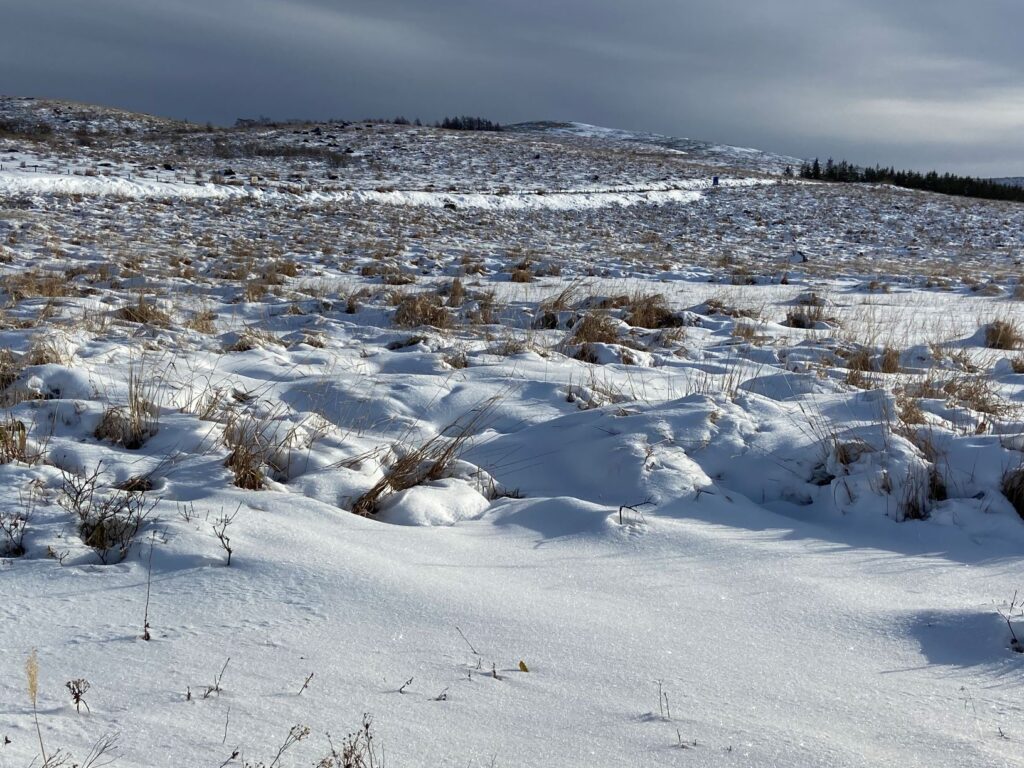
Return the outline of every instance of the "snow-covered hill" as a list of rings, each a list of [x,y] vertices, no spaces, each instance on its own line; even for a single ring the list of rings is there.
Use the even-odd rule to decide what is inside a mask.
[[[359,122],[211,128],[82,105],[11,98],[0,100],[0,479],[6,492],[0,502],[0,766],[87,764],[90,748],[126,767],[367,765],[410,766],[1023,766],[1024,618],[1018,593],[1024,594],[1024,286],[1024,206],[880,187],[810,183],[781,176],[791,157],[572,124],[535,124],[493,134]]]
[[[507,130],[558,136],[568,136],[577,139],[590,139],[602,142],[645,145],[683,154],[691,159],[728,168],[740,168],[778,174],[789,167],[796,171],[803,161],[798,158],[765,152],[757,149],[717,144],[712,142],[667,136],[651,133],[608,128],[573,122],[536,121],[509,126]]]

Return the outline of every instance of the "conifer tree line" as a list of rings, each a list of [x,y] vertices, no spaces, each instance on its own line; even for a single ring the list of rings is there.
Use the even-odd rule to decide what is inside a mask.
[[[478,117],[463,116],[451,117],[446,117],[434,126],[446,129],[473,131],[502,131],[502,126],[498,123]]]
[[[846,183],[881,183],[951,195],[1024,202],[1024,188],[1001,184],[990,180],[933,171],[922,173],[914,171],[896,170],[892,167],[860,167],[843,160],[837,163],[829,158],[823,167],[817,158],[812,163],[805,163],[801,166],[799,174],[801,178]]]

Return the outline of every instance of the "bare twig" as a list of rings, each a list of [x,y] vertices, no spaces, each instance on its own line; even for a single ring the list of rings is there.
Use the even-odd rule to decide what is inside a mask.
[[[228,657],[219,674],[215,676],[214,682],[212,686],[207,686],[203,694],[202,698],[206,699],[215,693],[219,694],[222,690],[221,683],[228,665],[230,661],[230,657]]]
[[[623,510],[627,509],[642,516],[641,507],[648,506],[654,506],[654,504],[649,496],[645,501],[631,505],[620,505],[618,510],[619,518],[619,524],[623,525]]]
[[[148,614],[151,592],[153,551],[155,539],[155,530],[151,534],[151,544],[149,554],[147,570],[147,584],[146,599],[144,613],[144,632],[142,636],[143,641],[151,641],[149,618],[148,620]]]
[[[479,656],[481,655],[473,646],[462,631],[457,625],[455,628],[470,649],[473,654]]]

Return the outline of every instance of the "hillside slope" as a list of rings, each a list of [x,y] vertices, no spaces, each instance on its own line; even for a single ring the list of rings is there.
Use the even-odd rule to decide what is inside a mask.
[[[778,157],[687,141],[552,123],[489,134],[355,121],[214,129],[83,105],[0,99],[0,479],[0,648],[0,766],[82,761],[104,735],[116,733],[116,766],[344,766],[344,743],[388,766],[1024,766],[1021,723],[1024,562],[1024,285],[1024,206],[871,186],[810,183],[781,177]],[[89,681],[79,708],[66,683]],[[36,652],[35,694],[25,667]]]

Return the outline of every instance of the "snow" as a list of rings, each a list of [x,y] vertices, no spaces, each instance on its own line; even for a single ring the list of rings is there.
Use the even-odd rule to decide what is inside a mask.
[[[309,203],[326,202],[379,203],[411,206],[473,208],[499,210],[524,210],[539,209],[560,211],[598,208],[612,205],[625,206],[694,202],[702,198],[697,190],[711,188],[711,179],[684,183],[681,187],[645,188],[583,189],[564,192],[518,191],[487,193],[465,193],[406,190],[304,193],[284,195],[244,186],[229,186],[207,183],[191,184],[160,179],[145,179],[104,176],[92,177],[0,170],[0,194],[8,196],[49,194],[103,196],[136,199],[156,198],[209,199],[250,198]],[[721,187],[738,187],[769,183],[766,179],[719,179]]]
[[[987,348],[985,327],[996,319],[1024,325],[1018,290],[1024,214],[1020,206],[864,187],[785,182],[773,157],[714,145],[578,126],[522,126],[495,136],[386,125],[340,124],[215,132],[81,105],[6,99],[0,110],[55,121],[47,141],[0,139],[0,321],[0,483],[0,648],[0,766],[41,764],[35,713],[47,754],[66,749],[80,763],[103,733],[119,733],[116,766],[271,765],[294,725],[310,729],[275,765],[317,765],[368,714],[388,766],[1022,766],[1024,658],[1011,644],[1024,633],[1020,604],[1024,524],[1003,483],[1024,463],[1022,351]],[[82,537],[97,511],[153,505],[123,553]],[[433,324],[401,321],[396,306],[417,295],[433,310]],[[316,152],[276,157],[231,148],[316,144]],[[327,142],[353,147],[351,164],[335,167],[318,155]],[[36,649],[40,684],[34,714],[23,665]],[[144,426],[139,446],[108,427],[115,416]],[[235,473],[249,454],[263,488],[240,487]],[[64,683],[82,677],[91,683],[78,713]],[[581,338],[588,313],[606,317],[598,338]],[[22,554],[4,530],[26,517]],[[210,179],[230,163],[244,184]],[[71,139],[84,127],[98,138],[89,146]],[[73,497],[95,472],[92,496]],[[383,487],[368,516],[354,515]],[[786,322],[804,311],[809,329]]]

